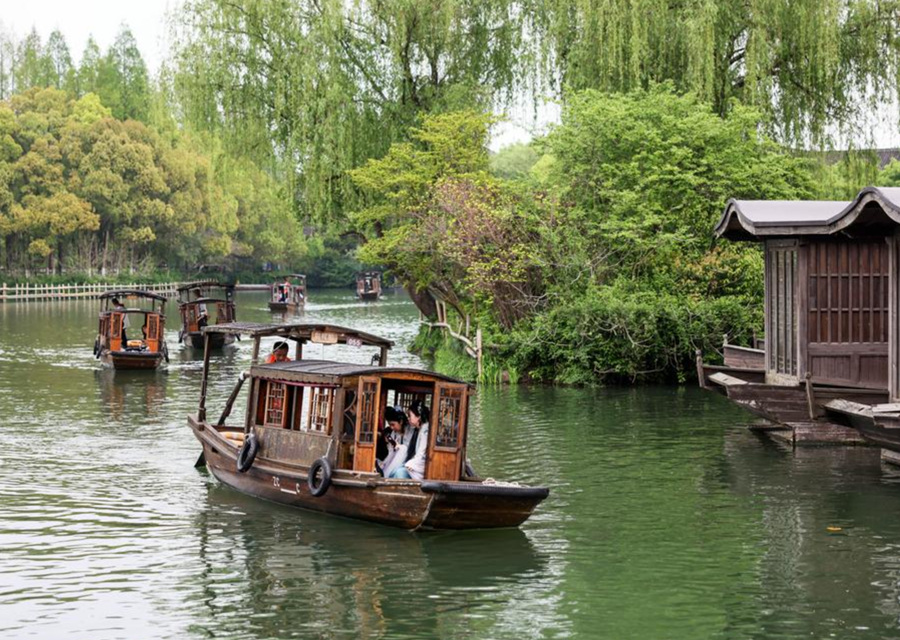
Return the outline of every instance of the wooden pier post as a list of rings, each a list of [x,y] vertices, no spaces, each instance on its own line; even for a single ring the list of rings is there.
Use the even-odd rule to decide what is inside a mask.
[[[478,378],[481,379],[483,374],[482,342],[482,332],[480,326],[476,331],[476,348],[477,360]]]

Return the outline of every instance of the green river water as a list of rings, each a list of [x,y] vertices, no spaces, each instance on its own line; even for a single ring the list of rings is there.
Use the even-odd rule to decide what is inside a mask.
[[[198,401],[202,355],[176,345],[177,315],[170,308],[169,367],[156,373],[103,371],[92,355],[97,309],[95,300],[0,305],[0,632],[3,638],[676,638],[899,638],[900,625],[900,473],[880,464],[877,450],[858,448],[783,449],[746,430],[752,418],[717,396],[692,388],[658,387],[591,389],[528,387],[479,389],[471,407],[470,457],[481,476],[550,486],[552,495],[519,530],[415,533],[294,510],[244,497],[192,466],[200,450],[184,420]],[[405,350],[417,331],[417,311],[404,297],[391,296],[372,304],[357,303],[349,291],[313,291],[303,318],[345,324],[396,340],[390,363],[427,365]],[[209,407],[216,415],[238,374],[250,361],[250,342],[213,357]],[[264,291],[238,294],[240,320],[270,321]]]

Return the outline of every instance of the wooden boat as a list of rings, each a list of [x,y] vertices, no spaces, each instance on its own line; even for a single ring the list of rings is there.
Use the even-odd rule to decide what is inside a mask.
[[[157,369],[164,359],[168,362],[168,349],[164,338],[165,320],[164,312],[166,299],[158,294],[142,290],[124,289],[104,293],[100,296],[101,304],[98,333],[94,346],[94,353],[103,365],[118,369]],[[126,301],[135,303],[142,301],[150,304],[149,308],[129,307],[123,306]],[[123,303],[121,307],[114,306],[113,299]]]
[[[197,414],[188,417],[189,426],[201,444],[206,465],[220,481],[244,493],[287,505],[414,530],[514,527],[522,523],[548,494],[548,489],[482,479],[476,476],[466,461],[469,396],[472,390],[468,384],[433,372],[385,366],[391,341],[339,326],[316,324],[267,325],[235,323],[207,327],[203,334],[209,343],[215,334],[246,334],[253,338],[253,363],[248,373],[242,374],[217,421],[209,420],[206,407],[210,357],[205,351],[200,403]],[[424,480],[385,479],[376,470],[376,452],[387,406],[407,407],[417,399],[433,409]],[[306,343],[378,348],[373,360],[363,359],[364,364],[303,359],[303,348]],[[296,342],[295,361],[266,364],[257,363],[261,339],[270,337]],[[245,379],[250,381],[244,425],[229,424],[227,420]]]
[[[306,276],[302,274],[288,274],[279,278],[271,287],[271,296],[268,304],[270,311],[277,312],[295,312],[303,307],[305,303],[307,294],[306,281]]]
[[[382,292],[381,281],[381,274],[377,271],[363,271],[357,273],[356,277],[357,293],[357,297],[361,300],[377,300],[380,296]]]
[[[206,342],[202,331],[205,326],[229,323],[235,321],[234,285],[221,283],[217,281],[199,281],[184,284],[178,287],[179,310],[182,322],[182,327],[179,333],[179,341],[193,348],[203,349]],[[236,340],[234,334],[211,334],[209,348],[216,349],[232,343]]]
[[[838,398],[826,403],[825,409],[829,416],[836,421],[847,425],[857,430],[867,442],[882,448],[882,458],[896,465],[900,465],[900,403],[870,403],[849,401],[843,398]]]
[[[783,380],[778,383],[766,383],[765,354],[763,350],[726,344],[723,348],[724,365],[714,365],[703,362],[701,352],[697,352],[698,377],[702,388],[719,392],[735,404],[773,424],[767,428],[774,436],[788,440],[795,444],[810,443],[826,443],[863,444],[864,439],[841,420],[834,420],[832,415],[826,411],[826,405],[836,399],[870,403],[887,402],[887,389],[842,386],[814,383],[810,374],[801,382],[791,383]]]

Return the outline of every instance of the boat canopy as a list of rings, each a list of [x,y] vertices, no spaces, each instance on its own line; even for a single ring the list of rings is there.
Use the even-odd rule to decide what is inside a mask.
[[[846,231],[851,227],[868,229],[900,225],[900,187],[866,187],[852,201],[803,201],[729,200],[723,214],[715,228],[715,236],[735,240],[756,240],[768,237],[824,236]]]
[[[168,300],[163,296],[146,290],[130,289],[123,289],[121,290],[115,290],[106,292],[100,295],[98,299],[103,300],[122,297],[142,297],[165,302]]]
[[[305,279],[306,275],[305,274],[293,273],[289,273],[287,274],[283,274],[276,277],[276,278],[280,279],[287,278],[294,278]]]
[[[226,284],[213,280],[208,281],[200,281],[185,283],[177,287],[177,291],[181,292],[196,289],[222,288],[225,289],[233,289],[234,285],[230,284]]]
[[[322,344],[349,344],[357,346],[366,345],[389,349],[395,344],[387,339],[352,329],[335,325],[312,323],[274,324],[242,322],[233,322],[204,327],[203,331],[207,333],[218,333],[238,335],[248,335],[252,337],[280,337],[292,339],[303,343],[310,342]]]
[[[390,377],[395,376],[418,379],[424,381],[442,381],[470,386],[464,381],[434,372],[404,367],[375,367],[370,365],[321,360],[304,359],[299,361],[282,362],[254,365],[251,370],[251,376],[281,381],[328,385],[340,385],[342,378],[364,376]]]
[[[232,300],[225,298],[219,298],[203,297],[192,300],[183,302],[182,301],[181,306],[193,305],[203,303],[214,303],[229,302]]]

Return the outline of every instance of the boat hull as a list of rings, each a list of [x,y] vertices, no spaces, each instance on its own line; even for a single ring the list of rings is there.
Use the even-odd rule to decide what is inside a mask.
[[[867,444],[867,440],[859,430],[847,427],[843,421],[835,421],[832,416],[826,414],[825,405],[835,399],[843,399],[873,404],[886,401],[888,391],[875,389],[836,387],[813,385],[809,391],[804,384],[777,385],[760,382],[760,371],[756,369],[745,372],[733,367],[712,367],[703,364],[703,371],[705,388],[717,391],[727,396],[730,401],[775,425],[774,429],[767,427],[772,435],[789,441],[795,444]]]
[[[358,299],[366,301],[374,301],[379,298],[379,294],[376,292],[369,292],[365,293],[358,293]]]
[[[231,334],[211,333],[209,335],[211,349],[219,349],[227,345],[233,344],[235,340],[235,336]],[[185,344],[191,347],[202,351],[205,345],[204,334],[200,332],[185,333],[183,338]]]
[[[270,312],[278,312],[282,313],[291,312],[296,312],[300,309],[300,305],[295,303],[273,302],[269,302],[268,304]]]
[[[842,400],[836,400],[827,404],[825,408],[832,418],[857,430],[866,441],[876,446],[895,452],[900,453],[900,411],[882,413],[875,411],[878,405]]]
[[[330,488],[320,498],[311,495],[307,481],[308,468],[297,465],[287,465],[259,457],[247,472],[241,473],[235,468],[239,447],[213,429],[191,417],[188,422],[202,446],[207,467],[219,481],[243,493],[284,505],[382,524],[409,530],[430,529],[466,529],[516,527],[526,520],[537,506],[550,492],[545,488],[522,487],[503,485],[486,485],[480,482],[422,482],[384,479],[377,475],[335,470]]]
[[[163,360],[163,354],[157,352],[153,353],[125,351],[114,351],[104,350],[100,356],[101,363],[106,366],[111,367],[117,370],[153,370],[159,368]]]

